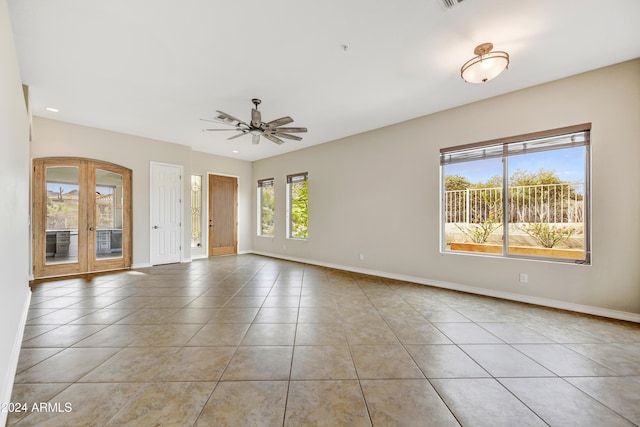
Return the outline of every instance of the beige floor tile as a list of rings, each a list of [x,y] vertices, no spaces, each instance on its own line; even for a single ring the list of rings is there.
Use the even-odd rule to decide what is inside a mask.
[[[340,321],[337,310],[332,307],[300,307],[298,319],[298,323],[336,323]]]
[[[387,279],[247,254],[101,274],[87,280],[75,278],[41,283],[34,287],[13,394],[15,399],[42,402],[72,402],[73,413],[9,414],[9,425],[195,425],[372,425],[456,425],[533,425],[556,424],[608,425],[607,420],[639,423],[640,389],[640,325]]]
[[[61,411],[57,412],[53,411],[33,412],[20,422],[19,426],[43,426],[47,427],[72,426],[92,426],[105,425],[128,400],[135,395],[140,386],[135,384],[101,383],[103,384],[73,384],[49,401],[53,404],[57,403]]]
[[[145,325],[110,325],[87,338],[78,342],[73,346],[78,347],[86,348],[105,347],[124,347],[134,342],[138,337],[139,330]]]
[[[594,361],[560,344],[530,344],[526,345],[514,345],[515,348],[557,375],[560,376],[614,376],[618,375],[613,371]]]
[[[208,427],[214,426],[282,426],[283,422],[288,386],[288,381],[231,381],[231,382],[219,382],[197,421],[196,426]]]
[[[347,345],[347,340],[342,326],[338,323],[299,323],[297,326],[295,341],[295,345]]]
[[[586,377],[584,378],[567,378],[566,380],[578,388],[635,424],[640,425],[640,383],[637,379],[621,377]]]
[[[38,405],[42,402],[47,402],[63,390],[71,385],[70,383],[49,383],[45,384],[15,384],[12,391],[11,402],[20,405],[7,412],[7,426],[11,426],[15,424],[31,413],[34,405]]]
[[[455,418],[427,380],[395,380],[362,380],[361,384],[366,402],[373,424],[379,426],[413,426],[417,427],[432,426],[459,426]]]
[[[296,324],[298,317],[298,308],[277,308],[265,307],[260,309],[254,320],[254,323],[291,323]]]
[[[183,347],[176,352],[170,355],[161,367],[158,373],[150,379],[154,381],[218,381],[224,371],[236,350],[236,347]]]
[[[609,368],[622,375],[640,375],[640,357],[637,356],[640,354],[640,344],[567,344],[567,347]]]
[[[291,376],[291,380],[310,380],[333,379],[358,379],[349,348],[345,345],[341,346],[322,346],[318,345],[310,346],[303,346],[297,345],[294,349]]]
[[[53,311],[26,321],[28,325],[61,325],[69,323],[98,310],[94,308],[76,308],[70,309],[67,308],[63,309],[52,309]]]
[[[172,347],[185,345],[204,325],[197,325],[187,324],[175,325],[141,325],[137,331],[135,339],[128,345],[139,347],[167,346]]]
[[[484,427],[545,426],[547,424],[494,379],[434,379],[431,383],[451,411],[462,425]]]
[[[16,372],[19,373],[35,365],[52,356],[57,353],[61,352],[64,348],[27,348],[23,347],[20,352],[18,364]]]
[[[352,355],[356,368],[359,379],[386,379],[425,378],[421,371],[407,352],[402,345],[370,345],[362,346],[351,346]]]
[[[294,343],[296,327],[296,324],[280,323],[267,324],[265,323],[253,323],[249,328],[240,345],[247,346],[279,346],[292,346]]]
[[[368,322],[350,323],[344,324],[344,329],[349,345],[376,345],[399,344],[399,341],[397,337],[385,322],[381,320],[375,320],[377,321]]]
[[[164,323],[171,324],[206,324],[219,309],[208,308],[183,308],[164,319]]]
[[[507,343],[518,344],[554,343],[554,341],[547,337],[523,325],[516,323],[479,323],[480,326]]]
[[[135,396],[128,401],[114,417],[110,419],[106,426],[139,426],[180,425],[190,426],[194,424],[212,391],[216,383],[204,382],[159,382],[142,385]]]
[[[296,296],[269,296],[264,299],[263,307],[279,307],[298,308],[300,305],[300,297]]]
[[[452,341],[457,344],[477,344],[498,343],[502,343],[504,342],[475,323],[434,323],[434,326],[442,332]]]
[[[162,367],[170,358],[175,357],[178,348],[174,347],[129,347],[121,350],[108,360],[95,368],[78,380],[80,382],[98,383],[105,382],[141,382],[150,381],[162,371]]]
[[[15,379],[15,383],[19,384],[32,383],[61,383],[74,382],[104,362],[118,352],[121,349],[115,348],[67,348],[24,371],[18,374]]]
[[[161,324],[165,323],[165,319],[177,312],[178,308],[142,308],[114,323],[117,324]]]
[[[556,375],[509,345],[497,345],[483,344],[481,345],[466,345],[460,346],[462,350],[494,377],[553,377]]]
[[[238,348],[237,351],[230,362],[221,379],[223,381],[262,380],[272,381],[289,380],[293,348],[292,346],[244,346]]]
[[[427,378],[481,378],[490,376],[487,372],[456,345],[406,345],[407,350],[423,372]]]
[[[51,330],[56,329],[60,325],[26,325],[23,334],[23,342],[31,339]]]
[[[303,426],[348,426],[352,427],[363,426],[371,426],[371,422],[369,417],[359,384],[356,380],[333,380],[329,381],[294,381],[290,382],[284,425],[288,427]]]
[[[186,345],[191,346],[235,346],[239,345],[251,324],[233,323],[229,324],[209,324],[205,325],[190,339]]]
[[[234,296],[223,306],[226,308],[238,308],[245,307],[258,308],[262,306],[266,298],[264,297],[238,297]]]
[[[411,344],[450,344],[452,343],[441,331],[436,328],[429,322],[425,320],[420,321],[414,320],[395,320],[391,321],[388,321],[389,326],[401,342],[406,345]]]
[[[222,308],[212,315],[208,323],[213,323],[218,324],[223,323],[233,323],[250,324],[255,318],[260,308]]]
[[[31,347],[69,347],[76,343],[106,327],[106,325],[63,325],[61,326],[22,343],[22,347],[26,348]]]
[[[231,299],[231,297],[225,296],[200,296],[188,304],[187,308],[201,308],[199,309],[208,308],[221,308],[225,306]]]
[[[119,309],[103,308],[71,322],[71,324],[79,325],[81,324],[108,325],[112,324],[128,316],[139,309]]]
[[[550,425],[575,426],[632,426],[630,422],[617,414],[596,400],[587,395],[562,379],[558,378],[510,378],[499,380],[506,387],[539,416]]]

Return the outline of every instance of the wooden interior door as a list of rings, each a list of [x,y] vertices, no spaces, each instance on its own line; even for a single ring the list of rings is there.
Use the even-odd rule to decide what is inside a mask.
[[[216,175],[209,175],[209,252],[209,256],[216,255],[234,254],[237,253],[237,193],[238,189],[237,178],[233,177]]]
[[[33,168],[32,224],[33,240],[33,272],[35,278],[50,277],[126,268],[131,266],[132,235],[131,230],[131,170],[120,166],[96,160],[73,158],[34,159]]]

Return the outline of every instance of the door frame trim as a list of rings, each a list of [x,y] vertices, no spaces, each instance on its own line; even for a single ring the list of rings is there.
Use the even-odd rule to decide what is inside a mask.
[[[235,238],[236,254],[240,254],[239,247],[240,235],[239,231],[240,193],[240,176],[233,174],[207,171],[206,174],[207,179],[206,180],[207,189],[205,203],[206,201],[206,213],[205,224],[208,225],[211,207],[210,204],[210,187],[209,189],[210,176],[213,175],[234,178],[236,179],[237,186],[236,191],[236,210],[235,214],[236,218],[235,231]],[[206,239],[206,258],[213,256],[210,252],[209,229],[207,225]]]
[[[184,231],[185,229],[184,224],[184,211],[185,207],[184,198],[184,166],[180,164],[173,164],[164,162],[150,161],[149,174],[149,184],[148,188],[149,196],[149,211],[148,224],[149,260],[149,265],[151,266],[155,265],[153,262],[153,256],[152,233],[151,229],[153,220],[152,204],[153,198],[153,165],[175,167],[179,168],[181,177],[180,194],[181,205],[180,214],[180,263],[185,263],[185,240]]]

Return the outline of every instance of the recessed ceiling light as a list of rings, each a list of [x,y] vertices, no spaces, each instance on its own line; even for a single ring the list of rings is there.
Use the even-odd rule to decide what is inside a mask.
[[[51,107],[46,107],[45,109],[50,112],[54,112],[55,113],[59,112],[59,109]]]
[[[237,150],[233,150],[232,152],[237,154],[238,153],[240,152]]]

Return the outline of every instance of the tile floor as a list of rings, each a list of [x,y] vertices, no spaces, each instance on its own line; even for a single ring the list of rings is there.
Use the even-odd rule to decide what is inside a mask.
[[[492,426],[552,425],[611,426],[640,424],[640,325],[615,321],[257,256],[241,255],[72,279],[45,282],[35,286],[12,398],[13,403],[26,403],[31,412],[10,412],[7,424],[22,426],[146,426],[150,425],[245,426],[437,426],[441,425]]]

